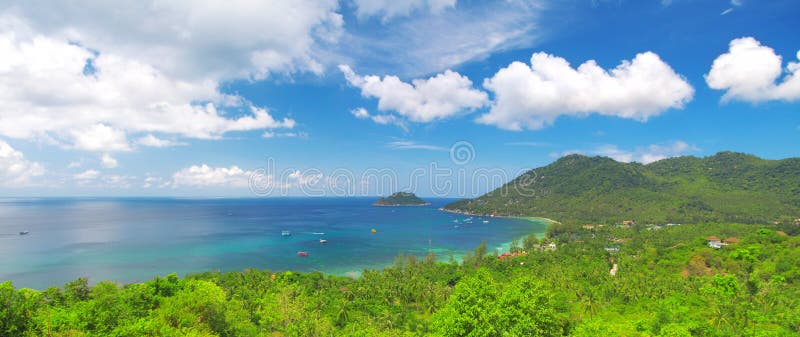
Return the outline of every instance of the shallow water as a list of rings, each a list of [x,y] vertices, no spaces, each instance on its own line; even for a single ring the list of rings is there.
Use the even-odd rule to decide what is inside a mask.
[[[441,260],[475,248],[484,239],[491,250],[524,235],[544,232],[547,224],[518,219],[502,218],[474,218],[471,223],[464,223],[467,216],[438,211],[450,199],[432,199],[429,207],[372,207],[373,198],[179,199],[151,198],[104,198],[100,199],[0,199],[0,281],[12,280],[16,287],[42,288],[63,283],[87,275],[91,282],[110,280],[125,283],[141,281],[173,272],[181,274],[214,270],[226,271],[259,268],[276,270],[319,271],[344,275],[368,268],[380,268],[390,264],[399,253],[423,256],[433,250]],[[308,251],[309,257],[297,257],[297,251]],[[289,230],[292,236],[281,236],[281,230]],[[23,230],[29,231],[29,235],[18,235]],[[328,242],[320,245],[320,237]]]

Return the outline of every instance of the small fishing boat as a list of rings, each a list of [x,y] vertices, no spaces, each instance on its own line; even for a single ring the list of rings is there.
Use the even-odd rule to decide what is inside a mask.
[[[371,233],[374,234],[378,233],[377,232],[377,230],[373,228],[372,230],[371,228]]]
[[[319,242],[320,243],[322,244],[327,243],[327,240],[325,239],[320,239]]]
[[[304,251],[298,251],[297,254],[299,257],[307,257],[309,256],[308,252]]]
[[[290,236],[291,234],[291,232],[287,230],[283,230],[281,233],[282,236]]]
[[[487,220],[483,220],[484,225],[485,224],[489,223],[489,221]]]
[[[25,230],[26,231],[21,231],[20,230],[19,235],[25,235],[29,234],[29,231]]]

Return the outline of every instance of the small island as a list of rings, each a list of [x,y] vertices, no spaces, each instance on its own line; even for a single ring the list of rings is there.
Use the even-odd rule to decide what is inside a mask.
[[[397,192],[385,198],[381,198],[374,203],[373,202],[373,206],[426,206],[431,204],[423,200],[418,197],[413,193],[407,192]]]

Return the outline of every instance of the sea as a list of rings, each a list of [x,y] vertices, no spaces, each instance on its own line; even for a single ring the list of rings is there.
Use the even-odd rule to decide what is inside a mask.
[[[258,198],[246,199],[116,198],[16,198],[0,199],[0,282],[11,280],[15,287],[42,289],[63,284],[80,277],[88,277],[90,283],[106,280],[123,284],[144,281],[171,273],[185,274],[209,271],[238,271],[249,268],[266,269],[276,271],[319,271],[331,274],[356,277],[365,269],[380,269],[391,264],[399,254],[412,254],[422,258],[432,251],[440,261],[456,260],[485,241],[489,249],[507,250],[512,240],[531,234],[544,235],[547,223],[514,218],[482,217],[450,213],[438,209],[453,199],[430,199],[431,206],[407,207],[376,207],[371,205],[375,198],[348,198]],[[299,251],[309,253],[306,257],[297,256]]]

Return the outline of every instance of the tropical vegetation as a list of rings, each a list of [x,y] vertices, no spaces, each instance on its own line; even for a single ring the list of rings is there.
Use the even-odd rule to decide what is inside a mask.
[[[576,224],[553,224],[544,239],[530,236],[518,241],[502,259],[483,244],[461,261],[437,262],[435,257],[399,256],[393,266],[380,270],[367,270],[358,278],[310,273],[278,272],[251,269],[234,272],[209,272],[179,277],[173,274],[136,284],[120,285],[106,280],[92,285],[84,278],[43,290],[15,289],[11,282],[0,283],[0,336],[22,336],[615,336],[797,336],[800,332],[800,225],[706,224],[656,227],[644,225],[587,227]],[[717,250],[708,246],[707,236],[723,237],[731,243]]]

